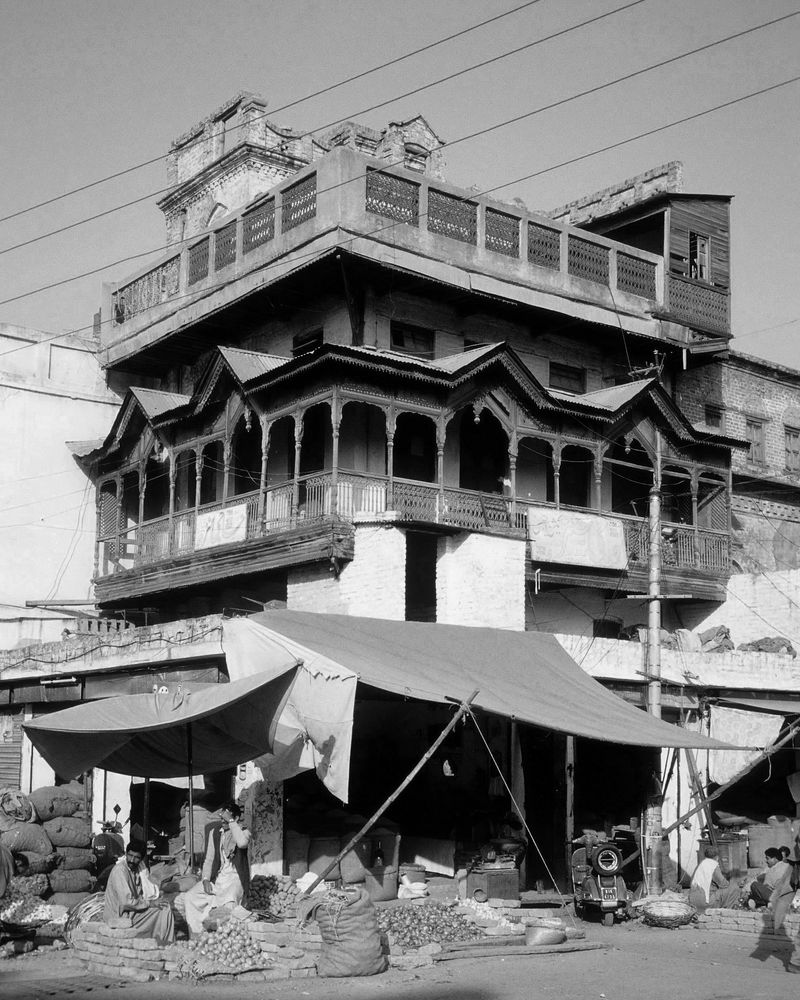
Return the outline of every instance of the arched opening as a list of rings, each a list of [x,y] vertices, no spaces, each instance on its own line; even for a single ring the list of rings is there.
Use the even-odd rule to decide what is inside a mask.
[[[594,466],[594,458],[592,452],[585,448],[575,445],[567,445],[562,448],[559,475],[559,491],[560,505],[584,508],[592,508],[592,489]]]
[[[330,406],[326,403],[322,403],[312,406],[303,413],[303,430],[300,461],[300,475],[304,476],[330,469],[332,464],[332,430]]]
[[[168,515],[169,511],[169,457],[167,451],[163,450],[151,452],[146,465],[145,480],[145,490],[143,512],[143,520],[148,521]]]
[[[667,466],[662,469],[661,502],[661,520],[668,523],[689,525],[693,523],[693,512],[691,482],[691,475],[685,468]]]
[[[200,506],[210,504],[222,500],[223,496],[224,470],[224,447],[222,441],[218,440],[204,444],[202,452],[203,462],[200,491]]]
[[[270,429],[267,468],[267,488],[285,483],[293,479],[295,459],[295,442],[294,421],[292,417],[286,415],[273,423]]]
[[[229,493],[234,496],[251,493],[260,489],[261,469],[262,432],[259,419],[251,414],[250,419],[243,415],[237,424],[231,443],[231,463],[229,485]]]
[[[339,434],[339,469],[370,475],[385,476],[387,472],[387,452],[386,419],[385,414],[379,407],[361,402],[353,401],[345,404],[342,410]]]
[[[397,417],[394,450],[394,474],[396,478],[412,480],[420,482],[435,482],[437,477],[437,453],[435,424],[430,418],[421,414],[404,412]]]
[[[123,475],[121,483],[121,520],[123,529],[127,529],[137,524],[139,520],[139,475],[138,470],[131,470]]]
[[[701,472],[698,482],[698,527],[718,531],[728,531],[729,507],[728,485],[725,479],[720,475],[709,472]]]
[[[503,493],[503,486],[508,474],[508,437],[498,419],[489,410],[484,409],[478,414],[469,406],[460,414],[459,429],[460,454],[459,459],[459,486],[463,489],[473,490],[486,493]]]
[[[611,510],[615,513],[646,517],[648,512],[649,494],[653,484],[653,467],[648,453],[638,441],[632,440],[628,443],[620,438],[611,448],[604,463],[610,471],[611,487]]]
[[[195,455],[193,451],[189,450],[178,454],[176,458],[175,499],[175,508],[176,512],[194,509],[196,499],[196,470]]]
[[[553,448],[551,443],[545,440],[526,437],[519,440],[516,473],[516,496],[523,500],[528,499],[538,502],[552,502],[554,497],[553,464]]]

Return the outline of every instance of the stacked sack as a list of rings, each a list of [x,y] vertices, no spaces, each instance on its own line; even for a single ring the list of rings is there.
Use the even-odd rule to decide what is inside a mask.
[[[84,791],[82,786],[74,782],[67,785],[42,787],[23,797],[31,810],[25,821],[15,821],[0,833],[0,841],[12,851],[23,855],[28,862],[30,874],[47,873],[53,894],[47,901],[52,904],[71,907],[85,898],[91,891],[94,884],[93,869],[95,859],[91,847],[91,826],[83,808]],[[0,792],[0,812],[4,796]]]

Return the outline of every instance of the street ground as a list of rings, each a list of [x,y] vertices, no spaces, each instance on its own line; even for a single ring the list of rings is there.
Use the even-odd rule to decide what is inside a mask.
[[[79,1000],[195,1000],[225,998],[240,1000],[421,1000],[587,1000],[630,1000],[641,997],[651,1000],[796,1000],[800,991],[800,977],[785,972],[790,945],[758,945],[745,935],[686,928],[673,931],[649,928],[636,923],[609,928],[587,923],[587,939],[608,946],[602,950],[562,954],[451,961],[411,972],[393,971],[363,980],[299,979],[282,982],[206,984],[163,982],[147,984],[118,984],[87,974],[66,952],[16,957],[0,964],[0,1000],[47,1000],[52,997]]]

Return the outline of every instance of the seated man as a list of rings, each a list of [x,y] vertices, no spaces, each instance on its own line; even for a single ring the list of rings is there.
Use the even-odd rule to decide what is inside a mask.
[[[708,907],[723,908],[733,908],[738,901],[739,897],[739,888],[736,884],[731,885],[723,875],[719,867],[717,849],[708,845],[704,850],[704,858],[697,867],[691,881],[689,897],[689,902],[699,910],[704,910]]]
[[[783,859],[780,848],[771,847],[766,849],[765,854],[766,867],[750,885],[748,896],[748,906],[754,908],[768,904],[776,886],[783,881],[791,869],[791,865]]]
[[[242,809],[234,802],[228,802],[220,808],[221,826],[214,828],[209,836],[201,881],[186,893],[185,906],[187,923],[192,934],[202,933],[204,916],[209,909],[228,905],[233,906],[242,903],[249,891],[249,865],[247,849],[251,834],[240,823]]]
[[[105,891],[104,920],[111,927],[130,927],[132,937],[153,938],[162,946],[174,940],[174,918],[169,904],[157,898],[157,891],[141,868],[146,852],[146,846],[142,841],[132,840],[128,845],[124,856],[118,859],[109,876]]]

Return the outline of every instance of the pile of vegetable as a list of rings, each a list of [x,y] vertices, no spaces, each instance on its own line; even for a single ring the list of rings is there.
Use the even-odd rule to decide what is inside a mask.
[[[390,943],[398,945],[405,950],[420,948],[430,944],[457,941],[468,941],[480,939],[483,935],[479,928],[457,913],[452,906],[434,901],[428,901],[418,904],[378,909],[378,925],[381,932],[386,933]]]
[[[47,877],[43,875],[25,877],[15,876],[10,879],[5,893],[0,900],[0,921],[18,925],[33,925],[52,920],[53,915],[51,908],[48,904],[43,903],[40,897],[49,891],[49,885]]]
[[[189,951],[193,960],[192,964],[196,974],[208,975],[216,972],[231,973],[241,972],[258,967],[263,967],[266,963],[259,946],[250,936],[245,923],[230,919],[216,931],[205,932],[189,943]]]
[[[292,879],[288,876],[258,875],[251,879],[248,903],[250,909],[272,914],[274,916],[280,916],[288,914],[294,915],[298,899],[302,894]]]
[[[52,920],[53,914],[50,906],[37,897],[23,896],[9,902],[7,894],[0,902],[0,921],[16,925],[28,925],[32,926]]]

